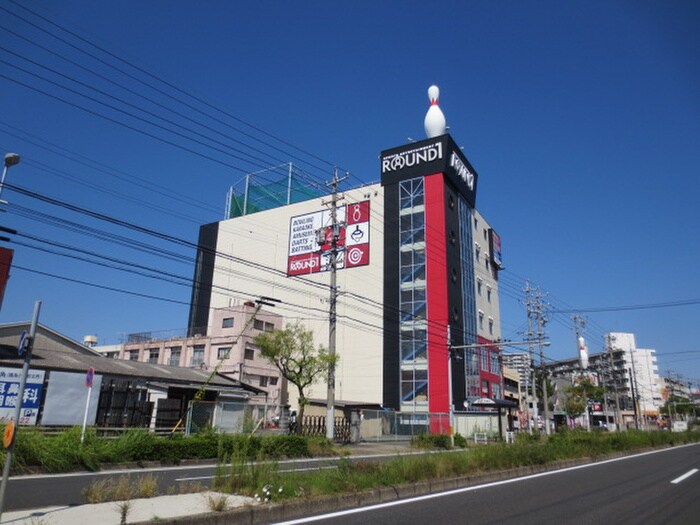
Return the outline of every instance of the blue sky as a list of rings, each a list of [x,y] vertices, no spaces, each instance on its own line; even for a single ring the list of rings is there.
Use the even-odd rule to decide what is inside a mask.
[[[505,270],[501,275],[502,325],[504,337],[521,340],[526,318],[521,293],[526,280],[541,287],[554,311],[678,302],[700,298],[700,242],[694,230],[700,224],[698,168],[700,164],[700,6],[695,2],[355,2],[343,4],[331,2],[91,2],[38,0],[27,5],[35,15],[6,0],[0,6],[0,150],[19,152],[24,159],[8,175],[9,184],[196,243],[199,225],[222,219],[226,190],[247,172],[297,159],[320,184],[330,179],[334,164],[352,172],[354,184],[379,180],[379,151],[422,137],[428,85],[438,83],[450,132],[479,173],[477,206],[502,237]],[[126,333],[183,329],[187,322],[190,287],[120,272],[45,252],[47,241],[62,243],[191,278],[193,250],[124,230],[50,204],[7,187],[2,197],[10,202],[0,224],[18,230],[14,267],[0,316],[1,323],[30,319],[35,300],[43,300],[41,322],[76,339],[96,333],[102,343],[117,343]],[[635,332],[638,348],[656,348],[661,372],[672,369],[692,381],[700,380],[700,351],[693,328],[700,312],[699,300],[683,306],[588,313],[587,339],[592,352],[601,351],[603,332]],[[169,260],[52,225],[39,212],[115,233],[173,252]],[[576,350],[570,313],[553,313],[547,328],[552,340],[549,358],[574,357]],[[167,302],[84,286],[46,273],[173,300]],[[147,119],[169,115],[159,128],[115,110],[115,106]],[[201,144],[163,130],[164,126],[184,135],[196,128]],[[37,78],[36,74],[91,96],[91,100]],[[149,110],[151,117],[123,103]],[[156,92],[136,79],[159,86]],[[168,96],[189,101],[185,107]]]

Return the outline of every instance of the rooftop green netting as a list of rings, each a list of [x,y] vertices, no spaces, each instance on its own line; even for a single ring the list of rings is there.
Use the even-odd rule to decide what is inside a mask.
[[[304,182],[293,165],[285,165],[260,172],[246,175],[240,183],[230,188],[227,201],[227,219],[241,216],[319,197],[324,194],[320,189],[312,188],[308,182]]]

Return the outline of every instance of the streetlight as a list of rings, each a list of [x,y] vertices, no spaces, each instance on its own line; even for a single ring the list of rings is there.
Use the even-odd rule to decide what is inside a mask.
[[[6,153],[4,159],[4,165],[2,177],[0,180],[0,196],[1,196],[5,181],[8,169],[12,166],[17,165],[20,161],[20,155],[13,153]],[[0,198],[0,203],[5,204],[7,203]]]

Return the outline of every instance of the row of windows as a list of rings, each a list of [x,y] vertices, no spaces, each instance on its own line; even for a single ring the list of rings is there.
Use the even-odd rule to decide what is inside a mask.
[[[477,218],[475,216],[474,219],[474,229],[478,231],[479,227],[479,222]],[[488,240],[488,229],[484,228],[483,229],[483,236],[484,240]]]
[[[198,366],[204,363],[204,359],[205,345],[193,345],[192,352],[191,366]],[[179,366],[182,353],[182,346],[169,347],[169,358],[167,364],[171,366]],[[155,364],[159,363],[160,349],[156,348],[146,349],[145,355],[147,355],[146,362]],[[216,347],[217,357],[219,360],[229,358],[232,348],[231,346]],[[125,359],[137,361],[139,357],[139,351],[134,350],[130,351],[125,351]],[[255,356],[253,348],[246,347],[244,358],[248,360],[253,360]]]
[[[482,291],[483,285],[481,278],[477,278],[477,293],[480,297],[482,295]],[[486,295],[487,297],[487,303],[491,303],[492,292],[492,288],[491,287],[487,285],[486,287],[487,291]]]
[[[254,319],[254,323],[253,325],[254,329],[267,332],[271,332],[275,329],[274,324],[269,322],[258,319]]]
[[[422,177],[399,183],[400,215],[399,231],[400,243],[400,333],[401,367],[400,395],[403,403],[426,403],[428,390],[427,371],[424,367],[427,356],[426,304],[426,264],[425,241],[424,188]]]
[[[488,331],[490,335],[493,335],[494,329],[494,320],[491,316],[488,319]],[[484,328],[484,313],[479,311],[478,315],[479,329],[483,330]]]

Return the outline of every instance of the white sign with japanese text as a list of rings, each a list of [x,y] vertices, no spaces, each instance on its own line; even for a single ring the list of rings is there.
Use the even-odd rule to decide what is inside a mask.
[[[22,400],[19,422],[20,425],[36,425],[40,405],[45,373],[43,370],[33,370],[29,369]],[[19,395],[19,386],[22,368],[14,368],[0,367],[0,422],[8,421],[14,417]]]

